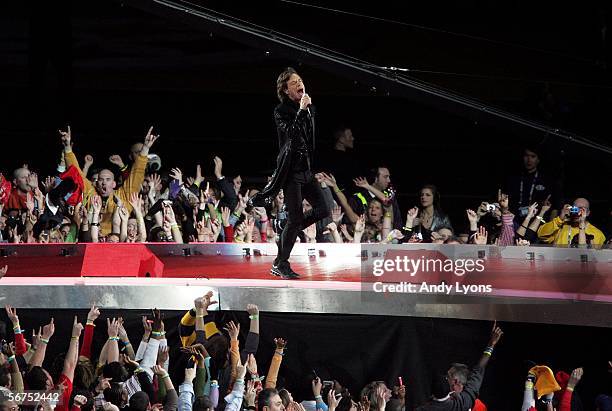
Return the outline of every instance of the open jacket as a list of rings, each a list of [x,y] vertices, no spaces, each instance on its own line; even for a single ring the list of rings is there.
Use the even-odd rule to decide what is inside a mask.
[[[313,155],[315,147],[315,132],[314,107],[310,105],[310,111],[300,110],[298,104],[291,101],[284,101],[275,108],[274,117],[277,129],[280,150],[277,159],[277,165],[271,179],[263,190],[256,194],[252,201],[253,206],[262,206],[269,205],[284,186],[288,175],[293,172],[311,170],[313,165]],[[307,168],[303,169],[305,164]]]

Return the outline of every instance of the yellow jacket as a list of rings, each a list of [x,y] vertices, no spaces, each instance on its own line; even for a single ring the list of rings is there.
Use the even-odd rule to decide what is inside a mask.
[[[144,179],[145,171],[148,159],[146,156],[139,155],[136,159],[130,171],[130,175],[124,181],[122,187],[114,191],[114,195],[120,199],[131,214],[132,208],[129,199],[132,192],[139,192]],[[95,189],[91,181],[86,178],[80,167],[77,159],[73,152],[65,153],[66,167],[75,166],[83,178],[84,186],[84,204],[86,205],[90,203],[92,197],[96,194]],[[112,216],[117,206],[114,200],[114,196],[109,196],[102,212],[102,217],[100,223],[100,235],[105,236],[111,233],[112,229]]]
[[[572,239],[579,234],[579,227],[574,227],[570,224],[565,224],[560,217],[555,217],[553,220],[540,226],[537,233],[540,240],[546,243],[558,245],[566,245],[570,244]],[[585,232],[587,236],[589,235],[593,236],[592,245],[602,245],[605,241],[605,236],[601,231],[591,224],[587,222]]]

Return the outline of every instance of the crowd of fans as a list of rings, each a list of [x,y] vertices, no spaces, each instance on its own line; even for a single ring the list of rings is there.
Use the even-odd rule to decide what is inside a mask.
[[[43,178],[27,166],[22,167],[0,176],[0,241],[15,243],[97,242],[275,242],[284,226],[286,219],[282,192],[265,207],[248,207],[248,200],[258,191],[256,187],[243,187],[241,176],[226,176],[223,172],[223,161],[215,156],[213,165],[214,179],[205,179],[201,165],[194,165],[192,174],[175,167],[162,168],[160,156],[148,152],[157,139],[151,127],[143,142],[131,146],[128,164],[118,155],[113,155],[103,167],[98,167],[91,155],[84,155],[81,162],[73,150],[72,134],[69,126],[66,131],[59,131],[63,148],[56,175]],[[586,198],[577,198],[567,204],[562,201],[555,182],[540,171],[537,149],[524,150],[524,171],[504,184],[496,198],[476,204],[473,210],[465,210],[465,221],[452,223],[441,207],[441,197],[435,185],[424,185],[419,192],[418,205],[409,209],[403,219],[389,168],[381,164],[373,168],[367,176],[351,174],[355,162],[351,155],[354,138],[349,127],[342,127],[336,133],[334,150],[322,156],[317,176],[323,191],[331,216],[302,230],[298,242],[375,243],[427,242],[453,244],[487,244],[510,245],[551,244],[565,246],[599,247],[607,242],[602,231],[589,222],[590,204]],[[305,212],[311,207],[305,200],[303,207]]]
[[[168,411],[258,410],[263,411],[402,411],[406,409],[406,388],[401,377],[390,389],[384,381],[373,381],[358,392],[351,392],[338,380],[322,381],[313,371],[312,394],[304,398],[295,398],[285,387],[279,386],[279,373],[287,342],[282,338],[274,338],[275,350],[268,370],[258,369],[260,320],[258,307],[249,303],[246,308],[250,322],[248,332],[241,332],[241,323],[230,321],[221,331],[208,307],[216,303],[211,292],[194,300],[194,305],[181,319],[175,341],[168,341],[162,313],[154,308],[152,318],[142,317],[143,332],[137,347],[132,344],[121,318],[100,319],[100,309],[94,305],[89,311],[84,326],[75,316],[69,341],[55,342],[55,323],[53,318],[43,326],[28,324],[34,330],[29,342],[15,308],[6,305],[6,312],[13,329],[12,335],[3,330],[0,358],[0,410],[89,411],[93,410],[116,411],[120,410],[135,411],[161,410]],[[435,374],[431,386],[431,401],[418,405],[418,410],[487,410],[486,406],[478,397],[486,366],[503,334],[502,330],[494,323],[488,342],[477,363],[471,368],[464,364],[453,363],[447,371]],[[576,369],[570,374],[559,372],[555,375],[549,367],[533,364],[526,374],[522,411],[541,409],[567,411],[575,409],[580,400],[574,389],[582,377],[582,369]],[[67,346],[67,352],[53,359],[45,358],[49,344]],[[611,410],[612,398],[603,394],[595,399],[599,411]],[[92,347],[95,333],[103,333],[105,342],[99,353],[94,353]]]

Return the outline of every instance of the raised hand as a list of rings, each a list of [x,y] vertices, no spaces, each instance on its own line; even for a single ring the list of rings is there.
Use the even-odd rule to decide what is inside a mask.
[[[149,150],[155,142],[160,136],[158,135],[153,134],[153,126],[151,126],[148,131],[145,137],[143,145],[143,149],[146,148],[146,154],[141,153],[141,155],[147,155]]]
[[[50,323],[46,325],[43,326],[42,334],[42,338],[46,339],[47,340],[54,334],[55,330],[54,318],[51,318]]]
[[[352,180],[357,187],[366,189],[370,186],[366,178],[362,177],[358,177]]]
[[[138,192],[132,192],[129,198],[129,202],[133,209],[136,214],[141,213],[142,213],[142,207],[143,201]]]
[[[0,278],[1,278],[6,275],[6,274],[8,270],[8,265],[4,265],[6,266],[0,267]]]
[[[333,222],[339,224],[343,216],[342,209],[341,207],[336,205],[337,206],[332,207],[331,212],[332,223]]]
[[[240,323],[237,323],[237,324],[232,321],[230,321],[224,328],[228,333],[231,339],[233,340],[237,340],[239,335],[240,329]]]
[[[162,202],[163,210],[164,220],[170,224],[170,225],[175,224],[176,224],[176,220],[174,211],[172,207],[172,204],[167,202]]]
[[[247,406],[255,406],[255,401],[257,393],[255,386],[255,382],[252,380],[248,380],[244,396],[245,401]]]
[[[537,215],[538,209],[538,203],[536,202],[531,205],[528,208],[527,218],[531,219],[532,218],[536,215]]]
[[[578,384],[582,377],[584,372],[582,367],[573,370],[571,374],[568,382],[567,387],[568,388],[574,389],[577,384]]]
[[[72,337],[80,337],[82,331],[84,327],[83,326],[78,320],[77,316],[74,317],[74,318],[72,330]]]
[[[31,171],[27,178],[27,182],[28,186],[34,189],[39,187],[38,177],[37,173]]]
[[[161,192],[162,187],[162,183],[161,178],[158,174],[150,174],[149,179],[150,189],[155,192]]]
[[[152,331],[152,326],[147,317],[148,316],[143,316],[142,318],[143,330],[144,332],[143,337],[143,341],[148,339],[149,338]]]
[[[249,354],[247,358],[247,361],[246,366],[249,372],[249,373],[254,375],[259,373],[258,372],[257,363],[254,355],[253,354]]]
[[[71,136],[71,130],[70,125],[68,125],[66,131],[58,130],[59,134],[60,134],[61,140],[63,146],[66,151],[71,151],[72,147]]]
[[[259,309],[257,305],[253,304],[247,304],[246,309],[246,310],[250,316],[257,315],[259,315]]]
[[[467,217],[470,224],[477,224],[479,218],[478,214],[474,211],[470,209],[467,209],[466,212]]]
[[[418,211],[419,211],[417,207],[412,207],[414,208],[409,209],[407,213],[406,222],[406,227],[412,228],[414,225],[414,221],[418,215]]]
[[[363,233],[365,229],[365,214],[361,215],[361,217],[360,215],[355,224],[355,227],[354,232],[357,233]]]
[[[491,333],[491,336],[489,341],[488,346],[493,347],[498,343],[500,339],[503,334],[503,332],[500,327],[497,327],[497,324],[495,320],[493,326]]]
[[[212,299],[213,295],[213,293],[212,291],[208,291],[202,298],[202,303],[204,310],[208,310],[208,308],[211,304],[212,305],[219,303],[217,301]]]
[[[13,325],[19,324],[19,319],[17,315],[17,311],[16,308],[15,308],[10,305],[6,305],[5,308],[8,317]]]
[[[549,211],[552,206],[550,199],[551,195],[548,195],[546,199],[545,199],[541,208],[541,213],[544,214]]]
[[[321,394],[322,389],[323,385],[319,377],[314,378],[311,383],[312,387],[312,390],[315,397],[320,396]]]
[[[113,164],[114,164],[120,168],[123,168],[125,165],[120,155],[116,154],[109,156],[109,161]]]
[[[336,232],[338,231],[338,227],[337,227],[336,223],[332,222],[325,227],[331,232]]]
[[[152,368],[155,374],[156,375],[160,377],[167,375],[167,373],[165,369],[161,366],[160,365],[156,365],[152,367]]]
[[[502,213],[507,213],[509,208],[509,198],[507,194],[503,193],[501,189],[499,189],[498,192],[498,202],[500,206]]]
[[[196,176],[193,183],[199,187],[202,182],[204,181],[204,177],[203,177],[201,168],[200,164],[197,164],[196,167]]]
[[[157,364],[161,366],[163,366],[169,358],[169,349],[168,345],[163,347],[159,347],[158,351],[157,360]]]
[[[122,221],[127,221],[129,218],[130,213],[129,212],[125,206],[121,206],[118,210],[119,210],[119,216]]]
[[[73,400],[74,406],[78,407],[79,408],[87,404],[88,400],[84,395],[76,395]]]
[[[529,246],[530,244],[531,243],[527,240],[518,238],[517,240],[516,238],[516,245],[519,246]]]
[[[221,213],[223,225],[225,227],[229,227],[230,224],[229,221],[231,213],[231,210],[227,207],[222,207],[221,209]]]
[[[112,318],[112,322],[110,318],[107,318],[107,329],[109,338],[111,338],[118,337],[119,331],[119,324],[116,318]]]
[[[218,179],[219,179],[223,176],[222,173],[222,168],[223,164],[221,158],[220,158],[217,156],[215,156],[213,160],[214,164],[214,173],[217,178]]]
[[[42,184],[45,191],[45,193],[49,193],[54,187],[55,183],[55,179],[51,176],[47,176]]]
[[[488,235],[487,230],[482,225],[476,233],[474,239],[474,243],[478,245],[486,245],[487,243]]]
[[[181,170],[178,168],[172,168],[170,173],[169,174],[170,177],[177,180],[179,184],[182,184],[183,181],[182,180],[183,175]]]
[[[285,339],[281,338],[275,338],[274,340],[275,346],[276,344],[276,349],[281,350],[285,348],[287,344],[287,342]]]
[[[89,154],[86,154],[84,158],[84,168],[89,169],[92,164],[93,164],[94,160],[93,156]]]
[[[94,212],[94,213],[98,214],[101,212],[102,206],[102,200],[100,196],[98,195],[94,195],[92,201],[92,205]]]

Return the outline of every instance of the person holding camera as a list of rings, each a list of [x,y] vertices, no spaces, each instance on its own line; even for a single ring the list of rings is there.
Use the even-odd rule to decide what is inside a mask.
[[[605,237],[601,230],[600,230],[586,220],[590,214],[590,204],[588,200],[584,198],[577,198],[572,205],[565,204],[562,208],[559,216],[541,226],[538,230],[538,237],[543,243],[554,244],[559,246],[576,245],[582,246],[589,245],[602,245],[605,241]]]

